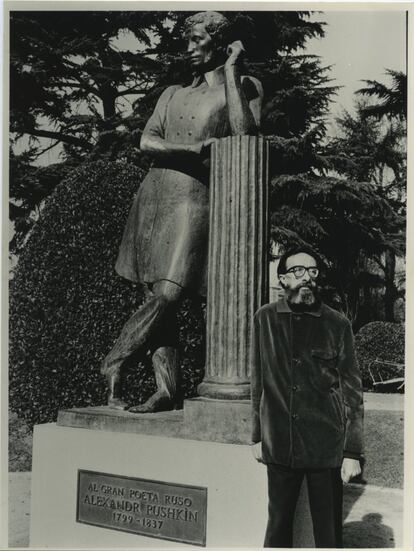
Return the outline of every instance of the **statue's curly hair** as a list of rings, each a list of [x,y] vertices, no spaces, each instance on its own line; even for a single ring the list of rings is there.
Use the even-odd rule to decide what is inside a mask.
[[[231,40],[230,37],[230,32],[231,26],[229,20],[221,13],[213,11],[207,11],[203,12],[199,12],[187,18],[184,23],[184,36],[188,34],[194,25],[199,24],[203,24],[207,32],[211,36],[218,54],[222,57],[225,56],[226,49]]]

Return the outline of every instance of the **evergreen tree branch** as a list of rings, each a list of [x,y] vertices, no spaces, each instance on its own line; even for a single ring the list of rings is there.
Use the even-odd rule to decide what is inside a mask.
[[[92,150],[93,146],[91,143],[83,139],[68,135],[64,134],[64,133],[38,129],[26,129],[25,133],[38,137],[49,138],[64,142],[68,144],[77,146],[82,147],[88,150]]]
[[[35,156],[37,158],[43,154],[49,151],[55,147],[60,143],[60,139],[56,141],[51,145],[41,150],[36,151]]]

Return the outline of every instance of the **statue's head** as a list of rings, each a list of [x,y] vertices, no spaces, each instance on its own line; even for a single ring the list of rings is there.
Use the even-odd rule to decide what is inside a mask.
[[[226,56],[226,49],[228,45],[228,33],[230,25],[228,19],[223,15],[217,12],[211,11],[200,12],[187,18],[184,24],[184,35],[188,43],[187,51],[192,68],[196,71],[200,72],[211,70],[225,62]]]

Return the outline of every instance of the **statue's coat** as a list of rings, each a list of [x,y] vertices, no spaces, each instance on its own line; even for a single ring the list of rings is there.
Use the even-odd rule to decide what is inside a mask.
[[[184,288],[192,289],[205,296],[206,290],[209,194],[208,190],[209,170],[207,164],[195,158],[172,155],[170,159],[156,162],[140,186],[128,217],[116,265],[117,273],[130,280],[151,283],[164,279],[172,281]],[[159,137],[171,143],[192,144],[214,137],[218,138],[230,135],[230,128],[226,103],[223,68],[219,67],[212,73],[209,85],[204,77],[197,77],[190,87],[171,86],[163,92],[143,132]]]

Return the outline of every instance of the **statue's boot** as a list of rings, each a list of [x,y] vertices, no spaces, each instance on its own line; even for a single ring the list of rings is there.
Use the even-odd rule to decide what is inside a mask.
[[[159,347],[153,354],[152,359],[155,377],[157,386],[157,390],[144,404],[131,407],[129,411],[133,413],[152,413],[160,411],[168,411],[180,407],[177,396],[178,380],[179,375],[178,358],[178,352],[176,347]]]
[[[108,406],[117,409],[125,409],[127,404],[121,400],[121,367],[125,359],[144,344],[158,327],[165,311],[168,305],[168,300],[162,296],[152,296],[149,300],[142,305],[128,320],[123,327],[121,332],[113,347],[104,360],[101,366],[101,373],[106,376],[108,387]]]

